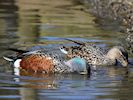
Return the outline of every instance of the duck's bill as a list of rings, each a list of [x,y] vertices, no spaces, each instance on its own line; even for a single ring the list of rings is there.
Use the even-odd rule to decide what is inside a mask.
[[[125,67],[129,66],[128,65],[128,61],[124,61],[123,63],[122,61],[122,66]]]

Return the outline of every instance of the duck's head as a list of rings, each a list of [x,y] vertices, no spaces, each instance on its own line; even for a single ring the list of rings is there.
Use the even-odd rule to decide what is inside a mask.
[[[123,67],[124,65],[124,67],[128,65],[128,54],[124,49],[124,48],[120,46],[116,46],[114,47],[108,51],[108,52],[106,56],[107,58],[115,62],[115,64],[120,63]]]
[[[81,74],[89,74],[90,72],[90,67],[88,63],[82,58],[78,57],[74,57],[76,58],[73,58],[65,62],[64,61],[65,65],[66,65],[71,68],[69,69],[73,72],[77,72]]]

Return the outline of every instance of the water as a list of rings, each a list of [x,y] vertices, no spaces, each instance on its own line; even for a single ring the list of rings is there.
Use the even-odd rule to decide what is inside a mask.
[[[1,0],[0,3],[0,52],[1,50],[0,57],[1,57],[0,62],[0,100],[69,100],[97,100],[132,100],[133,86],[133,69],[131,64],[128,69],[114,66],[106,67],[100,67],[90,75],[66,74],[62,74],[48,75],[42,74],[28,73],[22,70],[20,76],[14,74],[14,69],[11,64],[2,59],[2,56],[13,53],[5,49],[9,47],[14,47],[22,49],[29,48],[34,45],[55,47],[61,44],[68,45],[73,45],[72,43],[64,40],[63,38],[70,38],[75,40],[82,41],[90,43],[94,43],[102,47],[110,47],[114,45],[118,44],[122,41],[125,36],[123,33],[117,32],[117,24],[111,24],[102,25],[95,23],[95,17],[83,11],[84,6],[77,2],[77,0],[24,0],[8,0],[10,1]]]

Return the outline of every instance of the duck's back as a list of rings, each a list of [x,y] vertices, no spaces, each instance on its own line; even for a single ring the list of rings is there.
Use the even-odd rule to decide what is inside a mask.
[[[101,48],[95,45],[91,44],[85,44],[87,45],[82,45],[78,46],[70,47],[68,51],[68,57],[72,57],[70,58],[77,56],[81,57],[82,58],[86,59],[89,64],[94,64],[99,65],[103,63],[101,62],[103,62],[105,58],[105,54],[107,53],[107,50]]]

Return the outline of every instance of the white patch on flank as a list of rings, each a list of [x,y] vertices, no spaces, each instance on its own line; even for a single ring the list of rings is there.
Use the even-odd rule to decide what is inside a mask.
[[[20,63],[22,59],[17,59],[14,63],[14,67],[17,68],[21,67],[20,66]]]
[[[69,53],[65,50],[61,48],[60,49],[62,53],[68,54]]]

